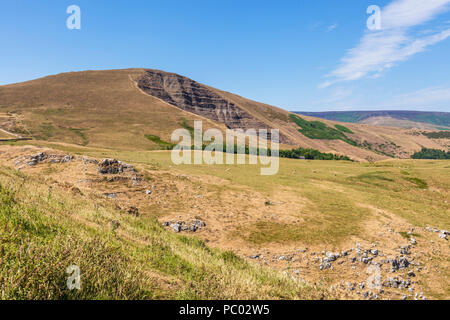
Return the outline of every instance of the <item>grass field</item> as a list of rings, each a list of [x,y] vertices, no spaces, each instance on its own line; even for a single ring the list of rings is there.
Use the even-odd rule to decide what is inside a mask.
[[[194,120],[203,120],[203,131],[213,128],[225,131],[226,127],[222,122],[213,120],[207,108],[197,110],[198,114],[187,112],[142,91],[137,84],[147,70],[142,69],[126,69],[120,70],[92,71],[65,73],[13,85],[0,86],[0,127],[14,133],[53,143],[63,143],[96,148],[110,148],[116,150],[155,150],[168,147],[173,130],[183,128],[192,131]],[[215,93],[249,116],[243,118],[242,129],[261,128],[279,128],[284,150],[301,147],[315,149],[325,153],[343,154],[357,161],[363,161],[370,157],[376,161],[386,159],[392,156],[406,158],[423,147],[432,148],[441,148],[443,142],[420,135],[413,135],[407,130],[355,124],[344,124],[305,116],[299,117],[276,107],[246,99],[236,95],[198,84],[206,92]],[[179,87],[177,94],[189,92],[188,88]],[[156,73],[163,77],[168,74],[161,71]],[[365,143],[369,144],[372,148],[364,148]],[[396,148],[391,147],[391,143],[395,143]],[[196,97],[191,95],[188,100]]]
[[[0,225],[4,228],[1,255],[1,279],[3,298],[44,298],[183,299],[226,299],[230,298],[253,299],[308,299],[346,297],[328,290],[328,286],[346,275],[354,279],[363,270],[338,269],[320,274],[317,267],[308,265],[303,268],[308,285],[291,276],[296,264],[281,265],[277,260],[261,266],[245,259],[253,253],[269,249],[270,254],[282,254],[295,248],[308,247],[311,251],[342,250],[357,243],[374,243],[390,252],[410,239],[412,227],[420,249],[430,258],[436,271],[423,274],[420,279],[421,290],[429,297],[439,299],[450,296],[448,283],[450,258],[448,245],[422,231],[427,226],[450,230],[450,165],[448,161],[412,160],[398,160],[373,163],[358,163],[346,161],[317,161],[280,159],[280,172],[274,176],[261,176],[259,165],[172,165],[169,151],[118,151],[44,142],[39,142],[40,147],[51,147],[61,152],[101,158],[116,158],[134,165],[142,176],[144,185],[137,189],[120,183],[100,182],[88,188],[81,182],[84,176],[94,178],[97,169],[82,176],[69,165],[48,165],[22,172],[11,169],[3,162],[0,173],[1,214]],[[207,220],[208,230],[194,235],[178,235],[162,227],[160,222],[191,217]],[[89,279],[85,283],[87,290],[77,293],[64,289],[65,265],[79,264]],[[139,206],[142,215],[134,218],[102,195],[105,191],[116,190],[126,195],[125,203]],[[3,146],[12,160],[11,153],[27,148],[25,141]],[[152,185],[156,186],[150,198],[142,198],[141,194]],[[380,234],[387,227],[395,229],[395,233]],[[32,258],[37,256],[42,263],[36,264]],[[82,189],[81,193],[73,192],[74,187]],[[114,227],[113,221],[119,221],[120,227]],[[46,295],[42,294],[42,286],[46,286]]]
[[[136,218],[119,211],[106,201],[93,196],[68,194],[59,190],[53,190],[42,184],[41,177],[23,174],[1,166],[0,171],[0,224],[2,228],[2,243],[0,251],[0,277],[1,299],[239,299],[253,299],[260,298],[283,299],[320,298],[320,290],[308,287],[270,269],[251,265],[231,252],[208,248],[200,239],[176,235],[164,230],[153,217]],[[78,265],[82,272],[82,291],[69,291],[66,286],[66,268],[70,265]],[[110,222],[120,220],[120,229],[116,230]]]

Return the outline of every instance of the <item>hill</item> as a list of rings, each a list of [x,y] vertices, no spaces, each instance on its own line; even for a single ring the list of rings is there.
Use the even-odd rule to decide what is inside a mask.
[[[294,112],[296,113],[330,120],[353,123],[362,123],[383,126],[389,126],[405,128],[412,128],[430,130],[450,130],[450,112],[431,112],[409,111],[335,111],[333,112]]]
[[[237,95],[216,89],[179,75],[162,71],[143,69],[75,72],[60,74],[22,83],[0,86],[0,127],[8,132],[48,143],[65,143],[83,146],[119,150],[148,150],[165,149],[170,143],[171,132],[179,127],[192,128],[194,120],[203,120],[203,129],[216,128],[224,132],[226,128],[279,129],[282,149],[305,148],[348,156],[357,161],[389,159],[393,157],[406,158],[423,148],[442,149],[445,143],[411,131],[357,124],[348,124],[304,116],[300,117],[276,107],[246,99]]]
[[[174,168],[168,151],[120,151],[86,148],[76,154],[65,151],[67,147],[58,145],[60,150],[30,146],[21,141],[19,146],[0,145],[0,221],[3,243],[0,252],[0,281],[3,299],[349,299],[433,299],[448,299],[450,295],[448,247],[449,211],[449,162],[434,160],[392,160],[372,164],[343,161],[304,161],[281,159],[279,174],[272,176],[261,176],[256,165],[182,165]],[[103,173],[98,169],[104,157],[126,161],[129,172]],[[82,290],[68,291],[66,267],[77,265],[81,271]],[[369,271],[378,265],[382,282],[371,288]]]

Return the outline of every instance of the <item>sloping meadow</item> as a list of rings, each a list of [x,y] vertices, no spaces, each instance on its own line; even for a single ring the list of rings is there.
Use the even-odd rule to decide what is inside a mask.
[[[202,241],[195,238],[177,235],[163,229],[155,219],[147,217],[133,217],[119,210],[106,200],[89,194],[75,194],[56,186],[53,181],[40,174],[26,174],[4,167],[0,168],[0,299],[312,299],[323,298],[323,290],[308,287],[293,279],[275,271],[250,264],[232,253],[208,248]],[[76,266],[80,268],[81,290],[70,290],[67,284],[70,274],[65,272],[69,266]]]

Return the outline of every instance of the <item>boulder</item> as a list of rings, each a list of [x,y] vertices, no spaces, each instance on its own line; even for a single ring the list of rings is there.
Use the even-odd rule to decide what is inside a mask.
[[[135,172],[135,171],[134,167],[128,164],[122,162],[116,159],[104,159],[99,165],[98,170],[100,174],[116,174],[126,172]]]

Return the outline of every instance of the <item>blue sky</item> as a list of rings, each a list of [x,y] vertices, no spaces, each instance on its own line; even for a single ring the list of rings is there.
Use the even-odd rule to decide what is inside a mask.
[[[181,74],[200,82],[256,100],[291,110],[315,111],[388,109],[450,111],[450,0],[314,0],[281,1],[229,0],[193,0],[189,1],[117,0],[39,0],[5,0],[0,2],[0,84],[19,82],[57,73],[72,71],[141,67],[160,69]],[[382,30],[369,31],[365,23],[370,15],[365,12],[369,5],[378,5],[381,9]],[[66,7],[77,4],[81,9],[81,30],[68,30]]]

